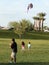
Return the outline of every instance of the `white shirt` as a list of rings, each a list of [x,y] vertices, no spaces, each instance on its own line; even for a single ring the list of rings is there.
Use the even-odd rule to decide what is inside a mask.
[[[31,46],[31,44],[28,44],[28,48],[32,47]]]

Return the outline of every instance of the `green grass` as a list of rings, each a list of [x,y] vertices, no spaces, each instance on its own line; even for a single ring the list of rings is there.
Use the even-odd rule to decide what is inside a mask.
[[[0,38],[14,38],[12,37],[17,38],[18,38],[18,35],[13,32],[14,31],[4,30],[0,30]]]
[[[35,31],[37,32],[33,31],[29,31],[31,32],[25,32],[27,33],[23,34],[21,38],[24,39],[35,39],[38,40],[36,39],[41,40],[49,40],[49,32],[43,32]],[[13,31],[5,30],[0,30],[0,38],[14,38],[12,37],[19,39],[19,36],[15,33]]]
[[[24,64],[24,65],[30,65],[30,63],[34,65],[47,65],[48,64],[49,65],[49,40],[30,40],[30,39],[16,39],[16,41],[18,46],[18,53],[17,53],[17,64],[19,65],[20,63],[22,65]],[[9,63],[10,60],[11,48],[10,48],[11,39],[4,39],[4,38],[0,38],[0,63]],[[25,42],[25,51],[23,53],[21,49],[21,42],[22,42],[22,40]],[[27,45],[29,41],[31,42],[31,49],[29,51],[27,47]],[[8,64],[7,64],[8,65]],[[9,65],[10,65],[10,64]]]
[[[22,34],[22,39],[19,39],[18,35],[16,34],[12,31],[4,30],[0,30],[0,65],[12,65],[14,64],[9,64],[11,51],[10,45],[11,41],[11,37],[12,39],[13,37],[17,39],[16,40],[18,47],[17,60],[17,64],[15,65],[49,65],[49,33],[47,32],[34,32],[36,31],[26,32],[23,36]],[[21,47],[21,42],[24,41],[25,43],[25,50],[26,51],[22,52]],[[32,49],[28,50],[27,45],[30,40],[31,44],[31,48]]]

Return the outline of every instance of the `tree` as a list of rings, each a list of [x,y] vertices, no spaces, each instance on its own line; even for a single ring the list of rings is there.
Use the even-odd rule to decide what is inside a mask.
[[[14,32],[18,34],[19,38],[21,38],[23,33],[24,34],[25,34],[27,30],[28,31],[32,28],[32,24],[29,20],[23,19],[22,20],[18,22],[14,22],[13,20],[13,22],[9,22],[9,27],[13,27],[14,28]]]
[[[29,21],[30,20],[22,19],[23,20],[19,21],[19,25],[17,30],[15,30],[15,33],[17,33],[21,39],[22,34],[25,34],[26,30],[27,29],[28,29],[30,24]]]
[[[24,30],[26,31],[24,32],[29,31],[32,29],[33,29],[33,24],[28,20],[22,19],[22,21],[20,23],[23,29]]]
[[[19,38],[21,38],[22,32],[21,28],[20,23],[19,23],[15,30],[13,31],[18,34]]]
[[[38,16],[34,16],[33,19],[36,20],[36,22],[34,21],[34,26],[36,23],[38,23],[39,26],[36,25],[37,30],[42,30],[43,31],[43,22],[46,19],[44,17],[46,14],[45,13],[38,13]],[[37,21],[39,21],[37,22]],[[41,24],[42,23],[42,24]],[[38,29],[39,28],[39,29]]]
[[[40,19],[41,22],[42,20],[42,28],[41,28],[43,32],[43,21],[45,20],[44,16],[45,18],[46,13],[40,12],[42,13],[38,13],[38,15]]]
[[[18,22],[14,21],[13,22],[9,22],[8,26],[10,27],[8,28],[12,28],[16,29],[18,26],[19,25]]]
[[[40,18],[36,16],[33,17],[34,21],[34,29],[36,30],[40,30]]]

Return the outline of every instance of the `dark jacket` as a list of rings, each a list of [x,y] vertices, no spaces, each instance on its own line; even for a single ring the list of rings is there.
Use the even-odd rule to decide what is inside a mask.
[[[17,53],[17,43],[15,42],[14,41],[11,45],[11,47],[13,51],[13,52]]]

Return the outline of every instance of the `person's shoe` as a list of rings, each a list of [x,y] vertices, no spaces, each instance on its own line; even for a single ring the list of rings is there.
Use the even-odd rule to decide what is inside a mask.
[[[12,63],[12,61],[9,62]]]
[[[14,63],[16,63],[15,61]]]

